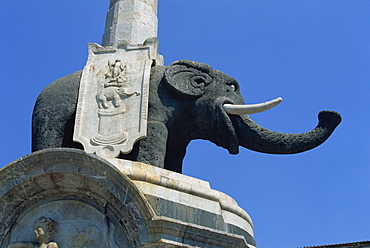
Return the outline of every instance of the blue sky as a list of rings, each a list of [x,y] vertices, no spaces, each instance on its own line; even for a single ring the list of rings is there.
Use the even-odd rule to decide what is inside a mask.
[[[314,150],[294,155],[269,155],[254,152],[241,148],[239,155],[229,155],[227,151],[207,141],[193,141],[188,148],[184,164],[184,173],[210,182],[213,188],[229,194],[250,214],[255,226],[255,237],[259,248],[297,247],[370,240],[370,105],[368,99],[370,88],[370,1],[355,0],[159,0],[159,51],[164,56],[166,65],[181,58],[207,63],[235,78],[239,81],[244,98],[247,103],[258,103],[281,96],[284,100],[277,108],[251,116],[259,124],[274,131],[296,133],[309,131],[317,125],[317,113],[322,110],[336,110],[342,115],[343,121],[327,142]],[[0,167],[30,152],[31,116],[34,103],[41,90],[54,80],[82,69],[87,60],[87,42],[101,42],[109,0],[0,0],[0,80],[2,88],[1,94]]]

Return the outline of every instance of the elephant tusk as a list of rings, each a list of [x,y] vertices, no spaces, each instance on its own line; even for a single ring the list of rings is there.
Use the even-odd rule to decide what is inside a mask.
[[[224,104],[223,107],[224,109],[228,114],[237,115],[252,114],[262,112],[270,109],[276,106],[282,101],[281,97],[276,98],[276,99],[262,103],[257,104],[245,105],[244,105]]]

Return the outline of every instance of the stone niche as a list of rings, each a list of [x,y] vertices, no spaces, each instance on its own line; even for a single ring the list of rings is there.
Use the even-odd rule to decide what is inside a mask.
[[[255,247],[252,222],[248,214],[230,197],[218,191],[211,189],[208,182],[141,163],[115,159],[106,160],[79,150],[67,148],[57,148],[32,153],[9,164],[0,170],[0,248],[6,248],[10,244],[32,242],[38,247],[35,236],[35,222],[43,217],[55,221],[53,240],[60,248],[73,247],[191,247]]]

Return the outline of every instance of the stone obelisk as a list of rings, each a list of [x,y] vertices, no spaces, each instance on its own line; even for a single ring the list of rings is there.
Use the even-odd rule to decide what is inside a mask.
[[[132,44],[143,44],[146,39],[153,37],[157,37],[158,22],[157,15],[157,8],[158,0],[147,0],[143,1],[137,0],[110,0],[110,8],[107,14],[105,29],[103,36],[102,43],[103,46],[109,46],[124,40]]]

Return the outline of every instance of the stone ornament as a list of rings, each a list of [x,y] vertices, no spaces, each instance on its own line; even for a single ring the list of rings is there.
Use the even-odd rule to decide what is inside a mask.
[[[189,143],[196,139],[208,140],[217,145],[227,149],[230,154],[237,154],[240,146],[259,152],[273,154],[292,154],[306,151],[314,148],[326,141],[341,121],[341,116],[335,111],[321,111],[318,116],[319,121],[317,126],[308,132],[296,134],[271,131],[254,122],[248,115],[270,109],[283,101],[280,97],[264,103],[246,105],[240,91],[240,85],[235,79],[205,64],[187,60],[176,61],[167,66],[163,66],[163,58],[157,53],[157,0],[111,0],[102,45],[89,44],[89,57],[83,72],[76,72],[60,79],[48,86],[39,96],[35,105],[33,116],[32,151],[49,148],[64,147],[83,149],[88,153],[94,153],[105,158],[116,158],[141,162],[181,173],[183,160]]]
[[[152,66],[150,75],[147,131],[146,138],[140,140],[131,153],[121,154],[118,158],[141,162],[181,173],[183,160],[188,145],[191,140],[200,139],[207,140],[226,149],[232,154],[238,154],[239,146],[260,152],[274,154],[292,154],[306,151],[314,148],[326,141],[341,121],[341,117],[338,113],[331,111],[321,111],[318,116],[318,125],[309,132],[296,134],[281,133],[266,129],[253,121],[249,114],[258,112],[274,106],[280,102],[280,98],[261,104],[245,105],[245,101],[240,92],[240,86],[235,79],[217,70],[206,64],[187,60],[181,60],[166,66],[158,65]],[[40,94],[34,109],[33,120],[33,151],[45,149],[51,147],[78,147],[69,137],[72,129],[67,128],[76,111],[76,101],[74,97],[78,88],[80,71],[53,82],[46,90]],[[139,92],[139,96],[133,95],[121,101],[126,107],[126,112],[108,118],[122,118],[121,122],[104,124],[111,130],[117,130],[117,140],[120,131],[128,132],[123,129],[129,127],[126,118],[128,111],[138,106],[128,105],[129,101],[141,98],[147,92],[125,86],[126,92]],[[98,91],[94,91],[92,105],[94,109],[87,111],[90,119],[96,121],[96,129],[91,132],[89,139],[107,129],[98,129],[99,122],[104,120],[98,117],[98,111],[115,111],[121,108],[110,105],[107,109],[99,109],[97,103],[94,98]],[[81,99],[79,99],[76,120],[82,119],[81,114]],[[121,144],[95,146],[104,151]],[[104,73],[107,73],[107,64],[105,60],[101,77],[104,81]],[[56,104],[68,98],[70,105]],[[58,135],[51,136],[50,131]],[[82,131],[90,129],[85,127]],[[129,84],[129,79],[124,85]]]
[[[127,82],[126,76],[127,70],[127,66],[122,64],[121,59],[116,59],[115,63],[108,62],[109,72],[105,74],[106,81],[98,86],[98,90],[97,99],[99,105],[99,109],[107,109],[112,107],[115,108],[120,108],[122,104],[120,97],[128,97],[134,94],[139,95],[139,93],[135,92],[130,94],[126,93],[124,87],[124,83]],[[112,101],[110,106],[108,105],[108,101]]]
[[[40,217],[40,218],[36,220],[34,227],[34,231],[36,238],[38,241],[38,243],[34,242],[14,242],[10,244],[9,244],[8,248],[32,248],[36,247],[41,248],[58,248],[58,247],[57,243],[53,242],[52,241],[56,232],[56,222],[50,218]]]
[[[0,247],[41,247],[35,242],[17,242],[19,241],[35,241],[35,223],[42,215],[54,221],[54,225],[43,225],[42,230],[48,235],[55,234],[53,238],[45,239],[42,247],[53,247],[51,242],[57,242],[54,247],[69,248],[128,248],[141,247],[145,248],[164,247],[172,248],[179,247],[205,247],[256,248],[251,217],[230,197],[211,188],[209,182],[141,163],[114,158],[104,159],[94,154],[89,154],[81,150],[65,148],[41,150],[25,156],[0,169],[0,242]],[[52,229],[56,232],[47,232]]]
[[[94,43],[88,44],[89,54],[88,60],[81,77],[75,126],[73,139],[83,145],[85,151],[89,153],[95,153],[103,157],[117,157],[120,153],[129,153],[132,149],[135,142],[142,138],[146,137],[149,89],[150,70],[154,61],[160,62],[161,59],[157,51],[157,38],[150,38],[140,45],[133,45],[123,41],[119,44],[103,47]]]
[[[99,118],[98,133],[91,138],[91,142],[95,145],[100,145],[121,144],[127,139],[127,133],[123,132],[119,125],[112,129],[106,129],[110,122],[115,121],[119,123],[125,112],[125,106],[122,102],[122,98],[129,97],[133,95],[139,96],[141,94],[137,92],[130,93],[126,93],[124,86],[124,84],[127,80],[126,76],[127,70],[127,66],[122,64],[121,59],[116,59],[115,63],[108,62],[109,72],[105,76],[106,81],[98,85],[98,93],[96,97],[98,104],[98,114]]]

